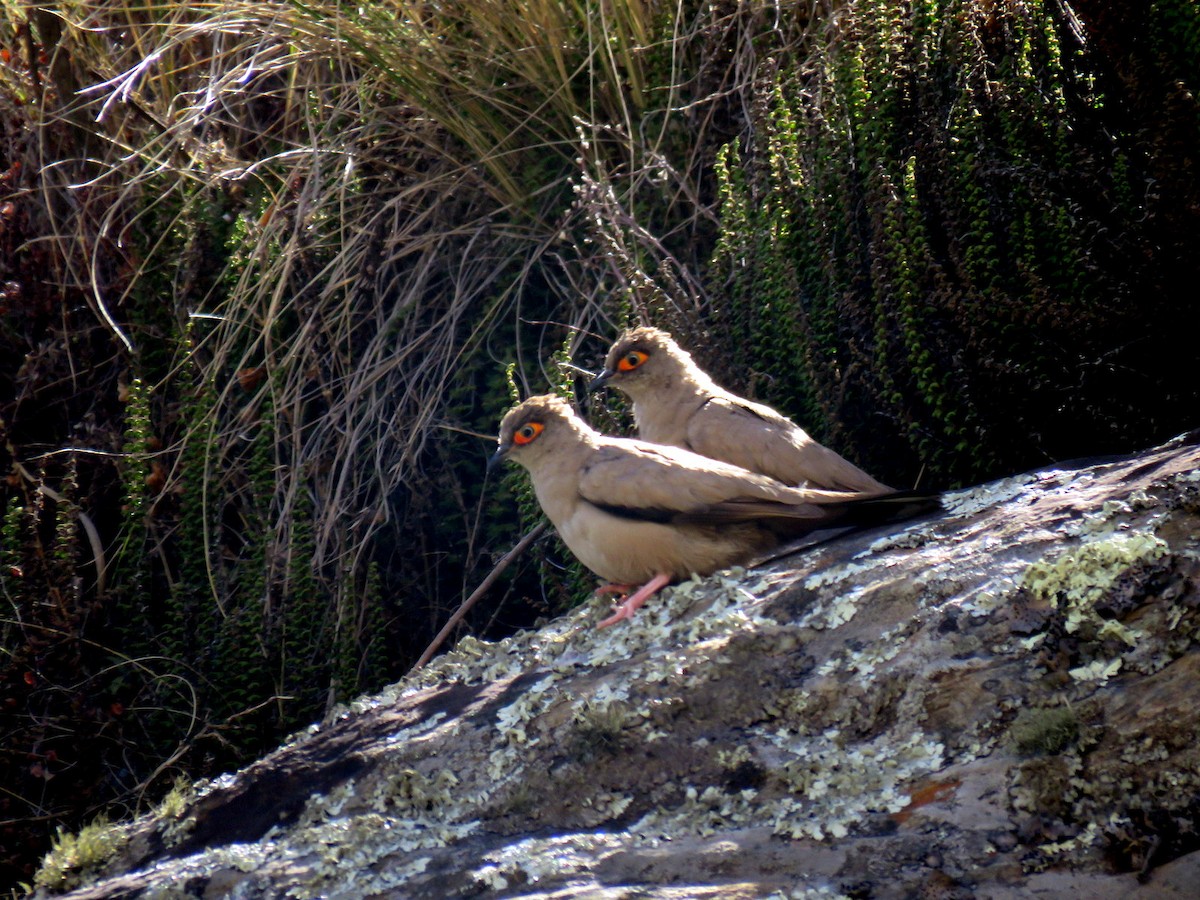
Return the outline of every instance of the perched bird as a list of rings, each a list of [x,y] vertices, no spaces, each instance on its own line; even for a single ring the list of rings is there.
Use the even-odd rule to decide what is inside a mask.
[[[650,596],[671,582],[743,562],[793,536],[806,533],[866,511],[881,500],[845,501],[846,494],[790,487],[768,477],[678,448],[600,434],[589,427],[562,398],[549,395],[532,397],[510,410],[501,420],[498,449],[489,462],[489,468],[506,459],[528,469],[538,501],[569,549],[585,566],[612,584],[599,589],[628,595],[613,615],[599,623],[602,628],[632,615]]]
[[[889,493],[893,490],[810,437],[804,430],[772,408],[744,399],[718,386],[666,332],[650,327],[639,327],[623,333],[609,350],[603,371],[591,382],[592,390],[611,384],[633,399],[635,420],[641,440],[687,448],[701,455],[749,469],[787,484],[873,496]]]

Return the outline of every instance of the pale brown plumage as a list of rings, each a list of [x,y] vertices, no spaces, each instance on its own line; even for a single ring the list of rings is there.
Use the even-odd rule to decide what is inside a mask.
[[[783,535],[804,533],[834,522],[846,510],[845,495],[789,487],[770,478],[678,448],[603,435],[590,428],[562,399],[548,395],[530,398],[508,412],[500,424],[499,447],[491,462],[509,459],[528,469],[539,503],[569,549],[586,566],[602,578],[623,586],[646,583],[646,590],[630,597],[625,607],[603,625],[630,616],[640,603],[666,583],[741,563],[779,543]]]
[[[680,447],[769,476],[785,484],[854,493],[860,496],[880,496],[893,490],[810,437],[803,429],[770,407],[744,399],[718,386],[667,333],[656,328],[641,327],[625,332],[611,347],[603,370],[593,382],[593,389],[607,384],[617,388],[633,399],[635,420],[641,440]]]

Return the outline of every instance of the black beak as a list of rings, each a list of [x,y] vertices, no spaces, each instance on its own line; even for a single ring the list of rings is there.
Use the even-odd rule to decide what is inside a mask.
[[[506,459],[509,447],[501,446],[488,460],[486,470],[489,473],[501,466]]]
[[[613,369],[605,368],[593,378],[588,387],[589,393],[600,389],[607,386],[609,380],[616,374]]]

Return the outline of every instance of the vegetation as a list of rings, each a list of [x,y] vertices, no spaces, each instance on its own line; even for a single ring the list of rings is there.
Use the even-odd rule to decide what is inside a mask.
[[[120,826],[109,823],[102,817],[85,826],[76,834],[65,833],[60,829],[52,848],[43,861],[34,878],[34,886],[55,891],[64,891],[80,885],[89,874],[95,874],[105,865],[127,840],[127,836]]]
[[[765,63],[749,125],[751,138],[725,147],[720,161],[722,241],[712,279],[714,316],[751,352],[751,383],[886,478],[901,484],[923,465],[936,483],[971,481],[1042,462],[1126,448],[1187,425],[1177,405],[1195,396],[1174,364],[1197,355],[1181,325],[1198,321],[1180,265],[1197,230],[1195,183],[1170,196],[1151,187],[1192,163],[1200,134],[1193,78],[1179,48],[1195,39],[1196,4],[1157,3],[1145,14],[1114,14],[1087,4],[860,1],[840,14],[805,66]],[[1171,125],[1157,128],[1151,109]]]
[[[1010,739],[1017,752],[1025,756],[1057,754],[1076,741],[1080,732],[1080,721],[1077,713],[1068,706],[1045,708],[1021,708],[1010,728]]]
[[[252,758],[344,698],[400,675],[530,519],[519,483],[485,484],[482,467],[507,396],[506,364],[523,392],[572,389],[570,370],[550,362],[563,345],[580,365],[592,365],[621,324],[642,319],[673,329],[724,382],[779,404],[822,438],[892,483],[958,484],[1077,455],[1124,451],[1191,426],[1200,390],[1194,377],[1197,279],[1200,13],[1189,0],[1158,0],[1142,10],[1091,2],[935,0],[790,3],[522,2],[379,3],[357,8],[316,3],[4,5],[0,60],[0,548],[2,725],[0,867],[26,881],[59,822],[75,827],[107,808],[116,817],[163,796],[179,776],[211,775]],[[478,634],[497,635],[572,603],[582,587],[560,548],[546,540],[463,625]],[[617,404],[593,412],[608,427],[623,420]]]

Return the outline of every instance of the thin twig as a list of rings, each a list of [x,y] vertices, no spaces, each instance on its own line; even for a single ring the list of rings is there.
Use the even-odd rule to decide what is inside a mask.
[[[450,633],[479,599],[488,591],[505,569],[529,547],[547,529],[547,522],[543,521],[527,532],[509,552],[497,562],[493,569],[451,617],[423,653],[409,674],[423,668],[429,661]]]

